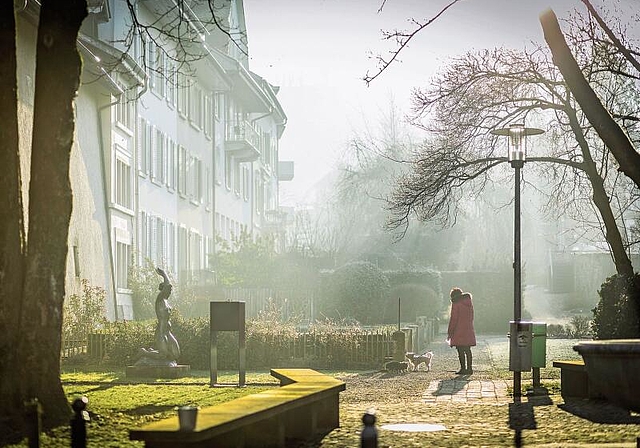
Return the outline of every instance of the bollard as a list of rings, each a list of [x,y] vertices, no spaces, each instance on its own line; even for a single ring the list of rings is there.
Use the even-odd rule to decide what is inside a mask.
[[[89,415],[86,409],[88,401],[87,397],[83,396],[75,399],[72,404],[72,407],[74,414],[70,422],[71,432],[71,448],[86,448],[86,423],[90,420]]]
[[[37,398],[33,398],[25,403],[26,431],[29,448],[40,448],[40,438],[41,422],[42,408]]]
[[[376,411],[370,410],[363,415],[362,420],[364,427],[361,434],[361,448],[378,448],[378,437],[377,430],[375,426],[376,421],[375,412]]]

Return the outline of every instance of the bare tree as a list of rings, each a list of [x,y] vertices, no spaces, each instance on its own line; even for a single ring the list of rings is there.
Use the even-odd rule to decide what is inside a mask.
[[[433,81],[429,89],[414,91],[414,103],[419,125],[432,135],[432,140],[416,153],[414,170],[399,179],[395,190],[390,197],[389,208],[392,214],[388,227],[405,232],[412,213],[422,220],[437,220],[444,226],[455,220],[460,202],[469,194],[479,194],[492,179],[492,171],[507,160],[496,152],[496,138],[489,132],[511,122],[529,119],[548,124],[548,133],[563,140],[563,145],[552,147],[549,156],[528,157],[528,161],[543,166],[545,176],[554,180],[550,197],[555,200],[564,199],[562,207],[578,204],[590,195],[602,221],[605,235],[611,249],[617,272],[628,274],[634,272],[609,199],[605,183],[610,173],[611,160],[606,149],[602,148],[580,109],[575,108],[572,95],[543,47],[522,52],[500,49],[470,53],[454,61],[446,71]],[[609,94],[612,107],[629,93],[627,85],[617,85]],[[591,70],[590,60],[586,60],[583,69]],[[592,74],[595,78],[601,73],[595,69]],[[597,151],[598,157],[594,158],[592,151]]]

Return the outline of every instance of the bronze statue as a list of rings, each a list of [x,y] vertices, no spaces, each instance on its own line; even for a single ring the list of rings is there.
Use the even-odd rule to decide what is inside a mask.
[[[159,292],[156,299],[155,306],[156,315],[158,320],[155,332],[155,348],[141,348],[139,354],[139,358],[134,365],[152,365],[175,366],[180,355],[180,348],[176,339],[171,330],[170,316],[171,308],[168,302],[172,287],[166,274],[162,269],[156,267],[156,272],[163,278],[163,282],[159,286]]]

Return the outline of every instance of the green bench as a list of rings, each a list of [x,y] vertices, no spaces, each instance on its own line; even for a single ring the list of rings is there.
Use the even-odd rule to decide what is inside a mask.
[[[589,379],[585,365],[583,360],[562,360],[553,362],[553,367],[560,368],[561,376],[561,394],[563,398],[602,398],[601,394]]]
[[[217,405],[203,408],[199,410],[194,431],[179,431],[178,415],[148,424],[138,429],[132,429],[129,433],[130,439],[144,441],[146,448],[221,447],[255,447],[272,446],[285,447],[288,440],[304,440],[318,434],[325,434],[339,426],[339,393],[345,389],[344,382],[310,369],[272,369],[270,374],[280,380],[280,387],[243,397]]]

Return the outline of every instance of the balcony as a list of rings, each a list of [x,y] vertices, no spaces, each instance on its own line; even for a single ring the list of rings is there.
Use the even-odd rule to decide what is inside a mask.
[[[275,209],[271,210],[265,210],[264,216],[263,225],[266,230],[274,232],[279,231],[284,231],[286,224],[287,213],[283,211]]]
[[[244,120],[240,121],[231,121],[227,122],[225,137],[225,150],[239,162],[251,162],[257,160],[260,156],[260,139],[258,133],[248,121]]]

